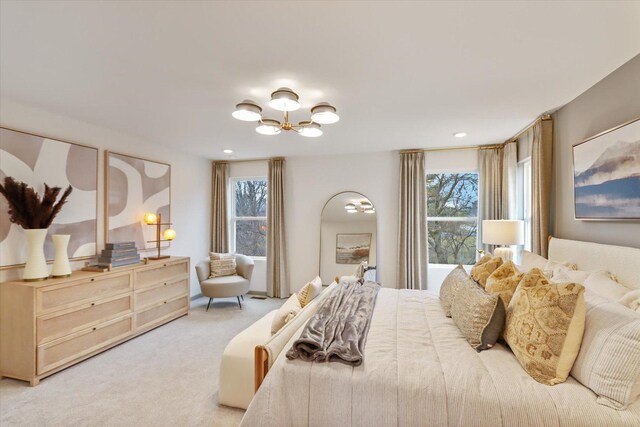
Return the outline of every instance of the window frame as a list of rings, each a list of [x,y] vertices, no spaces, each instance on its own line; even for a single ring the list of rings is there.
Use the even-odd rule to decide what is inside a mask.
[[[524,250],[531,251],[531,237],[532,217],[531,213],[532,203],[532,194],[531,157],[529,156],[519,161],[517,165],[517,185],[518,189],[517,206],[518,204],[517,212],[518,218],[524,222],[524,233],[525,243],[522,245]]]
[[[426,207],[425,212],[427,223],[427,231],[429,227],[429,222],[475,222],[476,226],[476,242],[478,237],[477,229],[478,225],[478,216],[476,211],[476,217],[448,217],[428,216],[428,207]],[[425,192],[427,192],[427,183],[429,175],[448,174],[477,174],[479,179],[479,174],[477,169],[459,168],[461,169],[435,169],[425,173]],[[444,267],[458,264],[451,264],[433,263],[429,262],[429,255],[430,251],[428,249],[427,254],[427,267]],[[464,267],[472,266],[474,264],[463,264]],[[479,199],[479,181],[478,184],[478,191],[477,196]]]
[[[242,216],[236,216],[235,208],[236,202],[235,183],[241,181],[265,181],[267,184],[267,200],[269,196],[268,191],[268,183],[267,176],[240,176],[236,177],[230,177],[228,180],[228,185],[227,189],[228,193],[228,217],[229,239],[228,245],[231,253],[236,253],[236,223],[239,221],[262,220],[267,221],[267,212],[265,212],[265,216],[252,217]],[[262,256],[246,255],[255,260],[266,260],[266,255]]]

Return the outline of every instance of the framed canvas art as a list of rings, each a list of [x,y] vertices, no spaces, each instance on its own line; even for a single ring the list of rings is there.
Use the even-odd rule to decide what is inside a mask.
[[[369,261],[372,233],[345,233],[345,234],[336,234],[336,264],[359,264],[362,262]]]
[[[73,189],[66,203],[49,228],[44,247],[46,259],[52,261],[55,254],[51,234],[69,234],[68,257],[72,260],[86,259],[96,255],[97,245],[97,197],[98,149],[75,143],[67,142],[6,128],[0,128],[0,180],[4,181],[7,176],[26,183],[42,195],[44,184],[65,188],[70,185]],[[0,196],[0,268],[22,266],[26,261],[27,244],[22,228],[9,222],[8,204],[4,197]]]
[[[640,220],[640,118],[594,136],[573,146],[574,202],[576,219],[585,220]]]
[[[150,226],[144,223],[143,218],[146,212],[162,215],[162,223],[171,223],[171,165],[122,154],[106,151],[105,156],[105,243],[116,243],[128,241],[134,241],[138,250],[155,249],[155,244],[148,241],[156,239],[155,226]],[[168,242],[163,242],[163,247],[169,247]],[[161,232],[170,227],[163,226]]]

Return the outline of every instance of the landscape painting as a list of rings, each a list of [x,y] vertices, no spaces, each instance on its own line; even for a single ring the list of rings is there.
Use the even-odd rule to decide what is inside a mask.
[[[356,234],[336,234],[336,264],[359,264],[362,262],[369,262],[372,233],[358,233]]]
[[[631,122],[598,135],[573,146],[575,215],[576,219],[591,220],[640,220],[640,118]]]

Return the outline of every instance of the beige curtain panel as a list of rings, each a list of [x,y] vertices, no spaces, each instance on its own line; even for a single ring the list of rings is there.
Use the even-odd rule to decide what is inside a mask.
[[[492,253],[496,245],[483,245],[482,220],[488,220],[503,219],[503,213],[502,189],[503,183],[503,148],[492,148],[488,149],[478,149],[478,215],[477,238],[477,248]]]
[[[285,159],[269,159],[268,186],[267,239],[267,293],[269,297],[284,298],[288,298],[290,293],[287,278],[287,267],[285,235],[284,179]]]
[[[553,122],[551,118],[538,121],[533,128],[533,136],[531,149],[532,187],[532,201],[531,205],[532,215],[531,221],[532,231],[531,239],[533,252],[547,258],[550,211],[551,189],[552,184]]]
[[[507,143],[502,150],[502,185],[501,192],[502,210],[501,214],[502,219],[513,220],[517,219],[517,198],[516,194],[517,180],[517,150],[518,148],[516,143]]]
[[[427,245],[426,202],[426,182],[424,152],[418,152],[400,153],[401,161],[400,192],[399,199],[400,206],[399,213],[399,253],[398,282],[399,286],[409,289],[427,290]]]
[[[228,229],[227,206],[227,185],[229,173],[229,164],[225,162],[213,162],[212,167],[212,240],[211,248],[213,252],[222,253],[228,252]]]

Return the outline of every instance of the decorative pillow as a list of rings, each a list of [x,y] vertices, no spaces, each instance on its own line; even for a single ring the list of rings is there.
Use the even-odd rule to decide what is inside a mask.
[[[594,271],[570,270],[572,269],[566,268],[560,268],[557,273],[553,274],[553,281],[556,283],[579,283],[584,285],[584,283],[588,276],[594,273]]]
[[[455,296],[451,312],[453,321],[465,337],[471,346],[479,352],[490,348],[494,346],[504,327],[505,315],[505,308],[498,294],[489,294],[471,279],[461,284]]]
[[[633,310],[640,312],[640,288],[629,292],[617,301],[624,305]]]
[[[603,405],[616,409],[624,409],[640,397],[640,315],[617,303],[589,292],[585,293],[586,314],[585,330],[581,348],[570,375],[598,395],[597,402]]]
[[[298,293],[298,297],[301,307],[303,308],[322,292],[322,283],[321,279],[318,275],[316,278],[306,284]]]
[[[461,284],[469,281],[473,283],[469,276],[462,265],[459,265],[450,272],[444,280],[441,286],[439,295],[440,297],[441,304],[445,313],[446,317],[451,317],[451,308],[453,304],[455,296]]]
[[[484,288],[486,283],[487,278],[499,267],[503,264],[502,258],[498,257],[492,257],[489,255],[485,255],[471,268],[471,277],[477,282]]]
[[[580,349],[585,321],[584,286],[575,283],[557,284],[549,282],[540,269],[534,268],[523,277],[516,290],[507,309],[504,337],[518,360],[527,373],[537,381],[544,384],[552,385],[564,382],[567,378]]]
[[[577,265],[569,262],[565,262],[547,261],[547,262],[542,270],[548,278],[552,278],[555,282],[555,278],[560,272],[577,271]]]
[[[227,276],[236,275],[236,266],[235,255],[226,253],[218,253],[210,252],[210,278],[222,277]]]
[[[275,315],[272,322],[271,331],[272,336],[275,334],[298,314],[302,309],[300,302],[297,295],[293,293],[289,298],[280,308]]]
[[[524,274],[520,273],[512,261],[508,261],[496,269],[486,280],[485,290],[490,294],[497,293],[502,300],[505,308],[509,305],[511,299],[518,285]]]
[[[583,283],[586,288],[602,297],[615,301],[618,301],[632,290],[614,280],[608,272],[604,271],[596,271],[587,277]]]
[[[544,271],[545,266],[548,261],[547,259],[539,255],[526,250],[522,250],[521,255],[521,270],[526,273],[527,272],[534,268],[538,268]]]

